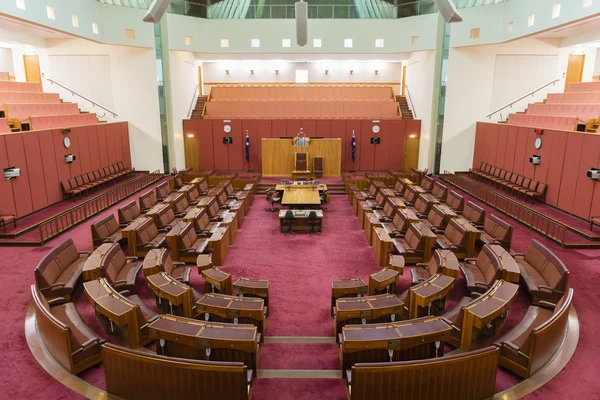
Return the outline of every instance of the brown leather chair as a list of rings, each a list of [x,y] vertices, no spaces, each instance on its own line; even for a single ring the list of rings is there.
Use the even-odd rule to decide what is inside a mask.
[[[537,305],[541,301],[545,301],[556,303],[564,294],[568,288],[569,271],[559,258],[545,246],[536,240],[532,240],[530,245],[524,254],[515,254],[514,256],[520,270],[521,278],[532,298],[533,305]]]
[[[451,276],[456,277],[459,266],[459,262],[453,252],[449,250],[436,249],[433,254],[428,263],[417,263],[415,267],[410,270],[411,276],[411,285],[415,285],[427,280],[428,279],[438,273],[442,273]]]
[[[313,172],[315,177],[320,179],[323,175],[323,157],[314,157],[313,160]]]
[[[472,225],[479,229],[482,229],[484,225],[486,217],[486,211],[481,207],[470,201],[468,201],[465,205],[462,215],[464,219],[468,220]]]
[[[111,248],[105,255],[101,262],[101,267],[104,275],[112,286],[117,289],[133,290],[137,276],[142,267],[142,262],[135,256],[126,257],[121,248],[118,244],[114,244]]]
[[[421,181],[420,186],[422,188],[428,192],[431,193],[433,186],[435,182],[434,179],[428,176],[424,176]]]
[[[467,232],[465,228],[454,219],[451,219],[446,227],[444,231],[439,230],[435,231],[437,238],[437,246],[442,249],[453,251],[458,259],[462,259],[466,257],[467,251]]]
[[[547,184],[542,182],[539,182],[535,190],[528,190],[524,193],[523,193],[525,198],[530,198],[533,205],[535,202],[535,200],[544,201],[547,189]]]
[[[307,153],[305,152],[298,152],[296,153],[295,154],[295,170],[300,171],[306,171],[308,168],[308,162]]]
[[[183,220],[182,217],[186,214],[178,214],[179,216],[177,217],[172,207],[165,207],[161,209],[157,212],[158,220],[158,229],[171,229],[174,225]]]
[[[449,191],[449,192],[446,199],[446,205],[452,209],[454,211],[459,214],[463,212],[464,206],[464,198],[456,192],[454,191]]]
[[[390,222],[386,222],[382,223],[382,227],[387,231],[391,238],[392,237],[400,236],[406,233],[411,222],[415,222],[419,219],[410,210],[396,209],[393,220]],[[411,221],[410,215],[414,218]]]
[[[173,278],[182,282],[188,285],[190,284],[191,267],[187,266],[184,262],[178,262],[173,260],[168,249],[162,248],[160,249],[153,249],[147,254],[143,261],[145,276],[148,276],[147,271],[148,269],[152,270],[153,274],[157,273],[161,271],[165,272]]]
[[[158,200],[161,201],[165,198],[169,196],[172,192],[168,182],[167,181],[163,181],[163,182],[157,185],[155,189]]]
[[[433,186],[432,191],[432,195],[441,201],[444,202],[447,196],[447,194],[448,190],[446,186],[442,184],[438,181],[436,181]]]
[[[6,233],[6,227],[7,225],[13,223],[15,229],[16,227],[16,216],[13,214],[3,214],[1,210],[0,211],[0,225],[4,230]]]
[[[421,219],[427,219],[434,202],[430,201],[428,198],[421,194],[417,196],[414,206],[411,210]]]
[[[64,368],[72,374],[77,374],[101,362],[102,358],[101,345],[105,342],[84,323],[73,302],[62,303],[63,299],[55,299],[48,301],[35,285],[31,285],[31,290],[36,318],[36,331],[43,344],[46,351]]]
[[[136,202],[132,200],[121,207],[117,210],[119,226],[125,227],[137,219],[141,217],[141,212]]]
[[[483,231],[478,242],[481,246],[488,244],[498,244],[505,248],[508,252],[510,249],[512,239],[513,227],[506,222],[500,219],[493,214],[491,214],[485,221],[483,228]]]
[[[82,277],[82,272],[84,264],[91,253],[78,251],[72,239],[69,238],[50,251],[47,255],[40,260],[35,270],[35,278],[37,286],[43,295],[49,299],[62,297],[69,301],[75,288]]]
[[[192,223],[186,223],[179,233],[178,237],[179,259],[185,262],[196,262],[198,255],[206,252],[209,240],[204,236],[198,236],[193,228]]]
[[[573,289],[569,288],[556,305],[541,300],[539,306],[530,306],[519,324],[503,336],[497,340],[496,344],[500,349],[500,365],[522,377],[527,378],[536,373],[554,358],[561,345],[567,330],[569,314],[573,296]]]
[[[136,229],[136,256],[143,257],[147,254],[147,251],[153,248],[166,247],[166,236],[167,230],[163,228],[159,229],[151,218],[146,218],[144,222],[139,225]]]
[[[466,258],[462,264],[460,264],[460,268],[466,280],[467,289],[471,293],[476,293],[480,294],[488,290],[496,280],[501,278],[501,274],[502,262],[489,246],[485,245],[477,258]]]
[[[144,214],[158,203],[158,199],[156,196],[156,192],[151,190],[147,192],[142,194],[139,198],[139,207],[140,211]]]
[[[423,224],[418,223],[412,223],[409,226],[405,235],[398,235],[394,241],[394,245],[397,252],[404,257],[407,264],[423,262],[428,258],[431,251],[430,245],[433,244],[435,235]]]
[[[105,243],[117,243],[122,244],[127,240],[122,235],[120,226],[112,213],[103,218],[91,225],[91,232],[94,249]]]

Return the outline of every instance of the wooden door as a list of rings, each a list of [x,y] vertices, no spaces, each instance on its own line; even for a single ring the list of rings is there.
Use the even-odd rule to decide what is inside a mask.
[[[569,58],[568,65],[565,82],[565,92],[569,83],[576,83],[581,82],[584,65],[585,57],[585,53],[580,55],[570,55]]]
[[[200,171],[199,164],[199,142],[198,138],[194,135],[195,136],[185,136],[184,141],[185,163],[186,168],[190,167],[195,171]]]
[[[41,83],[41,75],[38,56],[36,55],[23,55],[26,77],[26,82]]]
[[[402,68],[402,72],[401,93],[402,96],[405,96],[406,82],[406,70],[407,68],[405,64]]]
[[[410,171],[411,167],[412,168],[418,169],[419,147],[419,138],[405,138],[405,148],[404,167],[404,171]]]

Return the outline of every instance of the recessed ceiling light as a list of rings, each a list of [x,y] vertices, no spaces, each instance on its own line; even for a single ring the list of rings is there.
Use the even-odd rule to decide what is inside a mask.
[[[561,4],[557,4],[553,6],[552,15],[552,19],[558,18],[560,16],[561,8]]]
[[[289,39],[285,38],[287,39],[282,39],[282,47],[287,48],[291,47],[291,39]]]
[[[353,46],[353,39],[344,39],[344,47],[347,48],[352,48]]]
[[[317,48],[321,48],[322,46],[322,39],[313,39],[313,47]]]
[[[50,6],[46,6],[47,13],[47,17],[50,19],[55,20],[55,12],[54,7]]]
[[[79,23],[78,16],[74,15],[72,15],[72,23],[73,27],[79,28]]]
[[[378,48],[383,48],[384,46],[384,39],[376,39],[375,42],[375,47]]]
[[[220,42],[220,47],[223,48],[228,48],[229,46],[229,40],[227,39],[221,39]]]
[[[26,7],[25,0],[16,0],[16,7],[22,10],[26,10]]]
[[[260,39],[251,39],[251,47],[256,48],[260,47]]]
[[[185,39],[185,45],[187,46],[191,46],[193,44],[193,40],[192,36],[186,36]]]
[[[528,25],[526,26],[530,27],[534,25],[535,23],[535,14],[531,14],[530,16],[529,14],[528,21]]]
[[[94,34],[98,35],[99,33],[99,28],[97,23],[93,22],[92,25],[92,29]]]

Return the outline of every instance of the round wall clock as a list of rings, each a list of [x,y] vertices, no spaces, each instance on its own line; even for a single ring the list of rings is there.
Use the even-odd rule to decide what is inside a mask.
[[[231,131],[232,130],[230,125],[224,125],[223,129],[225,133],[230,133]]]
[[[68,149],[71,145],[71,142],[69,137],[67,136],[66,135],[63,139],[63,143],[64,147]]]
[[[534,144],[536,149],[540,149],[542,145],[542,139],[541,137],[537,137],[535,140]]]
[[[372,132],[375,134],[379,133],[380,132],[380,128],[379,125],[374,125],[372,128]]]

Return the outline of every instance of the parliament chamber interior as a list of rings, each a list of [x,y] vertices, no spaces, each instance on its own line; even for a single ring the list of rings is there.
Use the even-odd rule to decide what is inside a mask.
[[[0,397],[14,399],[147,399],[363,400],[600,399],[599,364],[594,340],[600,325],[596,287],[600,264],[600,1],[594,0],[153,0],[3,0],[0,5],[0,200],[0,276],[7,299],[2,309]]]

